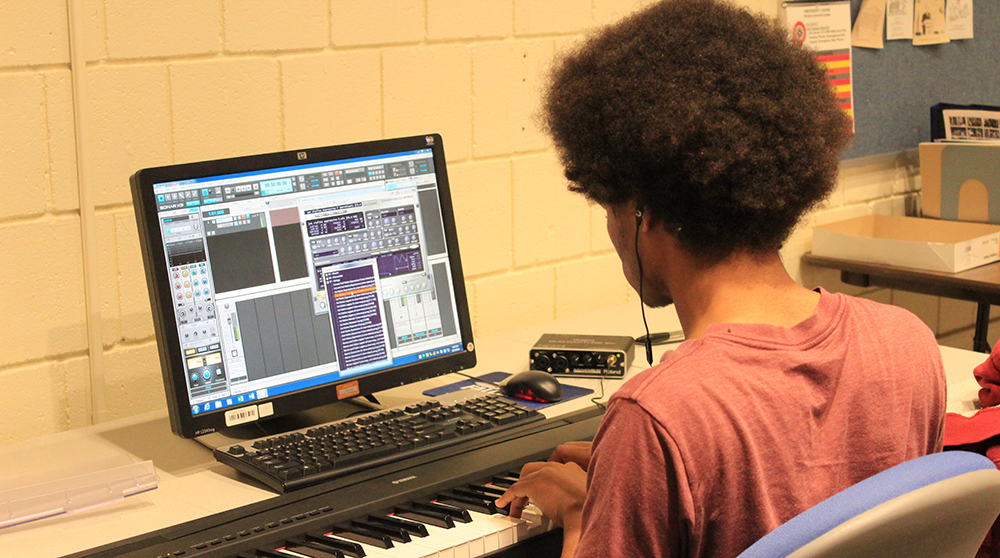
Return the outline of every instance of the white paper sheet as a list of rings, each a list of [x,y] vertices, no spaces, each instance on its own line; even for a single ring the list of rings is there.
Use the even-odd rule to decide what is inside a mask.
[[[883,26],[885,19],[886,0],[863,0],[852,30],[852,46],[879,49],[883,48]]]
[[[914,4],[914,0],[888,0],[886,12],[886,40],[900,40],[913,38],[913,29],[914,17],[913,12]]]
[[[947,5],[947,31],[950,40],[973,39],[973,0],[948,0]]]

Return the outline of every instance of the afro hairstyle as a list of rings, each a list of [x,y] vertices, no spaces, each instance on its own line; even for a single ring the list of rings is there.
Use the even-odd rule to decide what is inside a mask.
[[[851,120],[840,107],[814,52],[792,41],[786,31],[772,21],[719,0],[663,0],[597,33],[561,60],[553,70],[543,108],[543,121],[557,148],[571,189],[600,204],[614,206],[633,202],[655,221],[676,232],[681,247],[711,263],[737,252],[760,254],[778,250],[805,213],[823,201],[835,187],[840,154],[852,137]]]

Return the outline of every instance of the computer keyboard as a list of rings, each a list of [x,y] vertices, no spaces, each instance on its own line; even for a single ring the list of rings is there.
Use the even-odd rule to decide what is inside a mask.
[[[257,479],[280,493],[323,482],[364,469],[405,459],[544,419],[537,411],[497,395],[470,390],[462,390],[410,405],[393,408],[309,428],[217,448],[214,452],[216,460]]]

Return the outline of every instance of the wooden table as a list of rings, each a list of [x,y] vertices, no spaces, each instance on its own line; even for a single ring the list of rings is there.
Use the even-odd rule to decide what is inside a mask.
[[[989,353],[991,349],[987,339],[991,305],[1000,305],[1000,262],[990,264],[957,273],[950,273],[898,267],[888,265],[824,257],[805,253],[802,262],[819,267],[841,270],[841,281],[847,284],[860,287],[875,286],[975,302],[978,304],[973,347],[975,351]]]

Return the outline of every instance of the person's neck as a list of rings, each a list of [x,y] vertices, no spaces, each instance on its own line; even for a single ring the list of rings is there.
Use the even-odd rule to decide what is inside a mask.
[[[777,252],[762,256],[752,256],[745,254],[735,254],[718,263],[708,267],[688,266],[671,266],[675,271],[669,279],[670,289],[686,338],[691,339],[702,336],[708,327],[717,323],[758,323],[790,328],[811,316],[818,305],[820,295],[797,284],[788,274]]]

